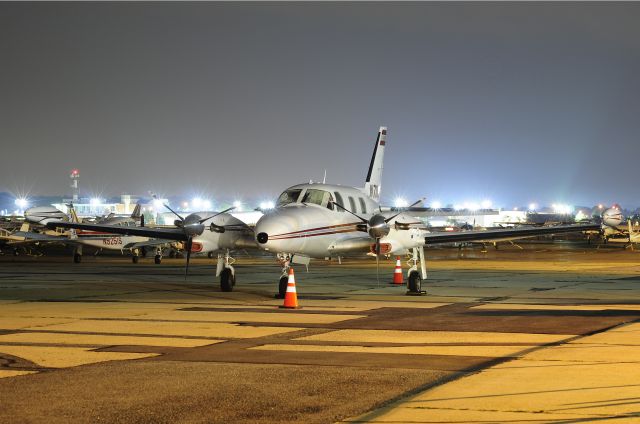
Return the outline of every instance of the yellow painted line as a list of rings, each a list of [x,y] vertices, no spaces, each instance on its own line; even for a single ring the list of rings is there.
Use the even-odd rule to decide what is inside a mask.
[[[61,344],[66,345],[91,345],[102,346],[125,345],[150,346],[185,347],[196,347],[219,343],[225,340],[210,340],[181,338],[128,336],[110,335],[76,334],[62,333],[32,333],[16,333],[0,335],[0,343],[6,342],[17,343]]]
[[[165,311],[174,309],[174,305],[165,305],[138,303],[133,303],[111,302],[107,303],[75,302],[25,302],[17,304],[4,305],[0,311],[0,320],[4,317],[19,317],[76,318],[122,318],[142,316],[146,315],[152,312]]]
[[[448,305],[451,303],[433,302],[425,301],[425,298],[415,297],[407,297],[407,299],[402,301],[390,301],[390,295],[382,296],[368,295],[366,300],[348,299],[326,300],[315,300],[309,299],[300,300],[299,303],[305,308],[313,307],[322,308],[328,310],[339,310],[333,308],[343,308],[346,310],[369,310],[387,307],[400,308],[411,308],[430,309]],[[272,300],[265,302],[275,306],[283,304],[281,300]],[[327,307],[328,304],[332,307]]]
[[[234,324],[222,323],[203,323],[148,321],[93,320],[82,320],[69,323],[48,326],[46,330],[92,333],[125,334],[143,334],[163,336],[181,336],[208,337],[225,339],[232,338],[251,338],[267,336],[301,330],[303,328],[295,328],[242,326]]]
[[[220,322],[264,322],[281,323],[328,324],[365,317],[362,315],[340,315],[336,314],[332,315],[316,313],[312,314],[300,313],[293,311],[284,311],[280,313],[238,312],[204,311],[174,311],[150,315],[148,318],[152,319],[167,320],[182,320],[197,321]]]
[[[486,304],[472,307],[471,309],[492,310],[546,310],[589,311],[620,310],[628,310],[635,311],[640,310],[640,305],[635,305],[625,304],[617,305],[613,304],[609,305],[553,305],[523,304]]]
[[[403,346],[399,347],[361,346],[341,346],[319,345],[268,344],[250,348],[251,349],[273,351],[323,352],[350,353],[370,353],[393,354],[430,355],[461,356],[486,357],[501,357],[516,356],[518,353],[535,346]]]
[[[521,343],[536,345],[560,341],[575,336],[569,335],[560,335],[517,333],[475,332],[426,331],[379,330],[337,330],[331,332],[298,338],[297,340],[306,340],[340,342],[378,342],[411,344],[442,343]]]
[[[362,416],[344,420],[338,423],[362,422],[371,423],[386,423],[390,424],[407,423],[492,423],[545,424],[555,421],[563,422],[583,419],[590,416],[583,414],[553,414],[525,411],[509,411],[504,408],[498,411],[482,409],[477,410],[463,409],[444,409],[433,408],[427,405],[413,406],[404,403],[401,407],[394,406],[383,409],[384,412],[377,412],[374,417],[369,417],[366,413]]]
[[[52,325],[61,324],[76,321],[72,319],[58,318],[27,318],[23,317],[9,318],[2,317],[0,320],[0,329],[7,330],[17,330],[29,328],[35,329],[42,328]]]
[[[13,370],[0,370],[0,378],[5,378],[17,376],[22,375],[26,375],[35,373],[38,371],[33,371]]]
[[[24,359],[45,367],[62,368],[115,360],[125,360],[138,359],[156,356],[158,354],[138,353],[112,352],[96,352],[92,351],[88,348],[66,347],[15,346],[11,345],[0,345],[0,353],[4,353]]]
[[[557,346],[552,349],[544,349],[527,355],[527,360],[546,360],[576,362],[587,362],[592,363],[601,362],[608,363],[613,361],[624,362],[635,362],[637,363],[628,365],[640,367],[640,350],[637,345],[630,345],[620,346],[605,344],[589,344],[584,342],[579,344],[575,344],[571,343]]]

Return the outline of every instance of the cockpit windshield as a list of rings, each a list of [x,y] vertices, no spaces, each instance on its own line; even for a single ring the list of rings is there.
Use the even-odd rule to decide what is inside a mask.
[[[276,204],[277,207],[283,206],[291,203],[295,203],[298,199],[303,189],[289,189],[282,193],[279,197]]]
[[[333,210],[333,205],[329,202],[333,200],[331,194],[327,191],[315,189],[307,189],[307,190],[302,200],[302,203],[307,203],[316,204]]]

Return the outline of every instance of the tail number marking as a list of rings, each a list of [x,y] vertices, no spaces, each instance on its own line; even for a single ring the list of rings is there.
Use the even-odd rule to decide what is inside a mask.
[[[103,244],[106,245],[121,245],[123,244],[122,239],[121,237],[112,237],[114,238],[109,238],[103,239]]]

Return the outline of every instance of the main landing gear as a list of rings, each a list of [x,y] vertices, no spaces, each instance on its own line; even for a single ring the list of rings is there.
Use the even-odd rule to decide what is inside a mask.
[[[136,249],[132,250],[132,263],[137,264],[139,261],[140,257],[140,253],[139,249]]]
[[[156,247],[156,253],[154,257],[154,263],[156,264],[160,264],[162,260],[162,248],[158,247],[157,249]]]
[[[409,263],[410,267],[408,271],[407,284],[408,292],[405,294],[410,295],[423,295],[427,293],[421,289],[422,280],[427,278],[426,266],[424,254],[424,247],[420,246],[412,249],[411,256]],[[420,267],[418,270],[418,263]]]
[[[224,254],[220,253],[218,254],[217,259],[216,276],[220,276],[220,285],[221,291],[226,292],[231,292],[236,283],[235,274],[235,270],[232,265],[236,260],[232,257],[231,257],[228,248]]]
[[[76,263],[80,263],[82,258],[82,245],[78,245],[75,249],[73,258],[73,262]]]

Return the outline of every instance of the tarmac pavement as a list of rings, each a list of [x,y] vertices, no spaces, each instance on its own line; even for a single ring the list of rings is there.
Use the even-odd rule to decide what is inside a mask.
[[[300,310],[279,310],[281,301],[273,298],[280,269],[271,258],[238,258],[238,284],[234,293],[221,293],[213,276],[215,268],[210,260],[196,259],[185,282],[182,260],[166,260],[159,266],[146,259],[135,265],[123,257],[87,257],[78,265],[66,257],[0,257],[0,422],[381,422],[572,422],[593,420],[640,421],[640,299],[640,255],[623,249],[600,249],[577,242],[552,244],[531,243],[480,254],[479,250],[428,249],[428,296],[405,296],[405,288],[390,285],[395,260],[382,261],[378,284],[374,261],[312,262],[309,272],[295,268]]]

